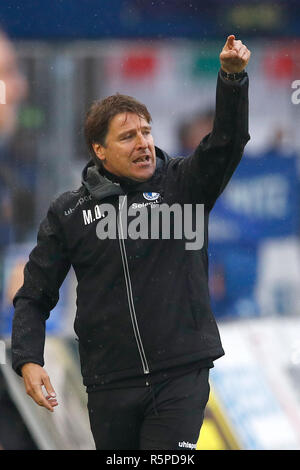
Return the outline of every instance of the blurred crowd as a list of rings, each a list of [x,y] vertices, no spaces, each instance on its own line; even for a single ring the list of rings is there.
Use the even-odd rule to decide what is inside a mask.
[[[299,201],[300,197],[299,154],[288,142],[288,131],[281,127],[275,127],[272,131],[270,139],[266,144],[264,151],[249,155],[246,149],[243,159],[232,178],[228,188],[217,202],[211,214],[211,225],[209,249],[210,255],[210,291],[214,314],[218,319],[247,318],[268,315],[299,315],[299,304],[298,286],[300,278],[300,249],[299,238],[300,232]],[[189,155],[204,136],[210,132],[213,126],[214,109],[207,109],[195,113],[189,121],[185,120],[179,125],[178,134],[181,155]]]
[[[22,145],[18,150],[14,149],[16,134],[18,127],[19,108],[26,95],[28,87],[26,78],[22,74],[18,65],[15,49],[5,34],[0,32],[0,74],[1,80],[5,83],[6,95],[6,104],[0,105],[0,179],[1,183],[0,188],[0,251],[9,244],[14,242],[23,241],[31,227],[34,214],[33,210],[34,204],[33,194],[35,169],[28,160],[26,153],[22,154]]]
[[[215,313],[218,318],[248,316],[264,314],[269,310],[261,307],[266,303],[258,283],[262,274],[261,266],[265,253],[265,241],[276,240],[282,241],[299,235],[298,201],[299,197],[299,157],[296,150],[285,144],[288,139],[287,130],[280,127],[270,130],[271,137],[263,152],[248,154],[248,147],[241,163],[234,175],[228,188],[217,202],[211,215],[210,228],[210,283],[211,295]],[[44,185],[39,182],[39,172],[41,164],[36,155],[35,143],[27,144],[34,139],[23,138],[20,116],[25,102],[30,102],[29,89],[34,86],[21,70],[14,46],[5,33],[0,32],[0,79],[6,84],[6,105],[0,105],[0,284],[1,305],[9,303],[17,286],[22,280],[22,267],[20,262],[11,271],[11,282],[4,293],[4,261],[8,248],[29,241],[34,243],[40,214],[36,214],[37,200],[42,197],[36,190]],[[178,141],[178,155],[187,156],[212,129],[214,116],[214,107],[207,106],[188,114],[189,118],[179,119],[173,140]],[[287,291],[277,289],[273,297],[278,297],[278,305],[289,295]],[[77,158],[72,169],[79,168],[81,163]],[[48,154],[44,157],[44,164],[48,158]],[[43,152],[40,145],[39,152]]]
[[[294,305],[290,300],[296,292],[299,272],[298,260],[299,246],[298,242],[299,230],[298,210],[299,190],[299,157],[296,151],[287,150],[284,145],[284,129],[276,129],[267,149],[259,155],[245,155],[243,162],[233,178],[228,192],[217,202],[212,218],[212,236],[210,242],[210,286],[213,308],[218,319],[237,317],[257,316],[267,313],[275,314],[296,313]],[[19,128],[20,111],[28,92],[28,80],[21,72],[14,46],[4,32],[0,32],[0,79],[6,84],[6,104],[0,104],[0,295],[2,307],[6,298],[12,299],[16,289],[22,282],[22,266],[11,273],[13,279],[9,294],[4,291],[4,261],[8,247],[31,240],[36,216],[37,180],[38,170],[34,151],[22,148],[22,134]],[[3,377],[0,370],[0,445],[4,448],[36,448],[16,407],[10,397]],[[208,108],[198,112],[178,125],[176,138],[180,148],[179,155],[188,156],[206,134],[211,132],[215,110]],[[0,315],[0,336],[7,333],[7,327],[3,332],[3,306]],[[224,235],[227,229],[226,220],[230,223],[228,240]],[[291,260],[285,273],[284,264],[287,259]],[[280,268],[273,269],[278,259]],[[291,273],[291,263],[294,267]]]
[[[225,192],[217,202],[211,216],[210,227],[210,284],[215,313],[218,318],[264,314],[269,309],[261,309],[266,300],[258,298],[262,289],[257,285],[261,275],[261,261],[265,255],[264,249],[266,241],[275,240],[282,241],[299,235],[298,201],[299,197],[299,157],[297,151],[285,145],[287,130],[279,127],[271,130],[272,135],[263,152],[248,155],[248,146],[242,161]],[[28,102],[29,88],[35,86],[21,71],[14,46],[5,33],[0,32],[0,79],[6,84],[6,105],[0,105],[0,279],[0,291],[2,302],[11,299],[16,285],[21,282],[20,266],[11,272],[13,287],[7,287],[12,292],[8,295],[3,291],[4,281],[3,263],[7,252],[7,248],[27,241],[34,242],[38,218],[36,212],[37,200],[43,196],[37,193],[37,188],[44,185],[38,182],[41,163],[37,158],[35,144],[28,145],[29,138],[23,139],[20,117],[24,103]],[[188,156],[206,134],[211,131],[214,117],[214,108],[208,107],[200,109],[178,123],[173,140],[178,142],[178,155]],[[274,296],[279,298],[278,303],[283,302],[288,293],[277,290]],[[52,165],[59,164],[60,159],[51,159]],[[82,162],[74,161],[74,167],[78,168]],[[49,159],[48,154],[44,158],[44,163]],[[39,152],[43,152],[40,145]]]
[[[0,78],[5,84],[5,104],[0,104],[0,262],[1,282],[0,286],[1,298],[3,297],[3,261],[6,249],[10,244],[24,240],[33,221],[34,191],[32,175],[28,175],[28,169],[21,155],[14,153],[14,139],[17,132],[19,107],[27,92],[27,81],[20,71],[14,46],[4,32],[0,32]],[[0,371],[0,448],[7,449],[35,449],[36,447],[12,398],[1,370]],[[4,332],[0,331],[0,338]]]

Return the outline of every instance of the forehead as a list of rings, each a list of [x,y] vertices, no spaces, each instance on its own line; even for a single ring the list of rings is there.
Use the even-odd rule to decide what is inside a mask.
[[[145,118],[138,115],[134,113],[127,112],[123,112],[118,114],[113,117],[110,123],[109,131],[114,132],[123,132],[129,129],[138,129],[146,126],[149,127],[149,123]]]

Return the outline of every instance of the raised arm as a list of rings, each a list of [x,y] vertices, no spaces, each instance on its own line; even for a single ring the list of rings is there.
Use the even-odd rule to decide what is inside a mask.
[[[246,144],[250,138],[248,130],[248,76],[244,69],[248,63],[251,53],[241,41],[236,41],[234,35],[230,35],[227,40],[220,54],[221,67],[218,75],[216,95],[215,117],[212,131],[200,143],[192,155],[174,163],[174,170],[179,169],[179,182],[182,186],[183,191],[189,192],[193,202],[204,203],[209,211],[226,186],[241,159]]]

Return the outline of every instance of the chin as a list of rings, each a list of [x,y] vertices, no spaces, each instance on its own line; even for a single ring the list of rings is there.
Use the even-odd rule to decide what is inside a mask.
[[[152,177],[154,173],[154,169],[153,171],[149,171],[141,173],[137,173],[131,176],[131,178],[137,181],[141,182],[146,181]]]

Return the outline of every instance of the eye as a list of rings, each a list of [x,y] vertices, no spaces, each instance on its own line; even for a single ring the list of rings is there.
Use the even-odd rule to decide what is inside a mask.
[[[124,136],[120,139],[122,140],[126,140],[132,137],[132,136],[133,135],[129,134]]]

